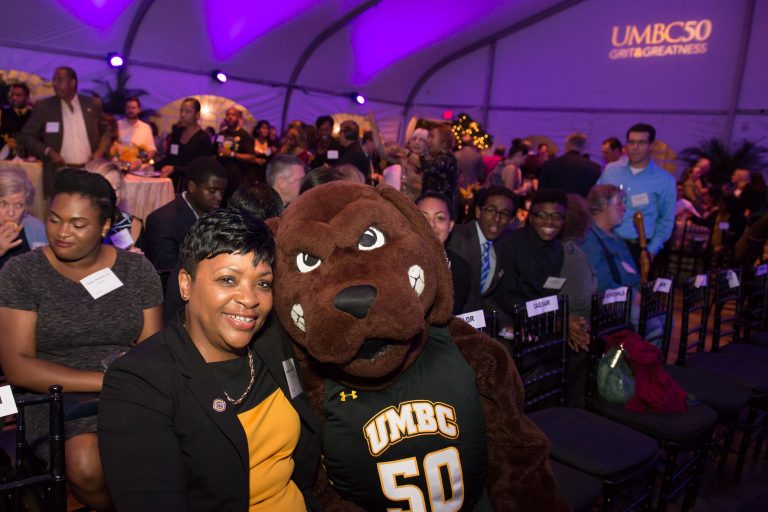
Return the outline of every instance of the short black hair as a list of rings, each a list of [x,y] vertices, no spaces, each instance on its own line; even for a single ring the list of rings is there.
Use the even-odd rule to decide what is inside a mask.
[[[364,144],[369,141],[373,141],[374,139],[373,132],[369,130],[363,132],[362,143]]]
[[[416,198],[415,203],[417,206],[423,199],[431,198],[439,200],[443,202],[446,206],[449,214],[450,220],[455,220],[455,216],[456,218],[453,202],[444,194],[436,190],[428,190],[420,195]]]
[[[215,158],[211,156],[199,156],[193,160],[186,169],[186,176],[188,180],[198,185],[205,183],[213,176],[221,178],[226,180],[228,177],[227,172],[223,165]]]
[[[109,219],[113,224],[117,215],[116,196],[111,184],[101,175],[83,170],[72,168],[63,168],[56,172],[54,179],[52,200],[57,194],[76,194],[88,198],[100,212],[99,220],[102,224]]]
[[[130,102],[136,102],[139,108],[141,108],[141,103],[138,97],[134,96],[131,96],[127,98],[124,103],[124,108]]]
[[[329,115],[322,115],[318,117],[317,118],[315,122],[315,127],[319,129],[323,124],[330,123],[332,128],[333,128],[335,122],[333,117]]]
[[[186,102],[192,102],[194,107],[195,112],[201,112],[201,105],[200,101],[193,97],[188,97],[181,101],[182,104]]]
[[[340,131],[344,138],[351,141],[357,141],[359,138],[359,131],[360,129],[358,123],[352,120],[347,120],[342,122],[340,126]]]
[[[179,254],[179,266],[194,278],[197,267],[202,260],[213,258],[221,254],[243,254],[254,253],[254,267],[261,262],[273,263],[275,251],[275,242],[272,233],[263,221],[258,219],[246,210],[220,209],[201,216],[188,230],[180,247]]]
[[[649,143],[653,143],[656,138],[656,129],[649,124],[643,123],[637,123],[629,128],[626,133],[627,141],[630,132],[643,132],[649,134]]]
[[[608,144],[611,150],[618,150],[622,149],[622,144],[620,140],[616,137],[610,137],[606,139],[605,139],[602,144]]]
[[[507,188],[502,186],[493,186],[488,188],[481,191],[477,198],[475,205],[477,207],[483,207],[489,197],[496,196],[502,196],[506,197],[512,201],[513,205],[516,205],[516,200],[515,196],[513,192]]]
[[[299,192],[299,196],[308,190],[333,181],[339,181],[344,180],[345,177],[343,173],[334,167],[321,166],[311,170],[302,179]]]
[[[70,78],[71,79],[73,79],[79,83],[78,78],[76,71],[72,68],[68,66],[58,66],[55,71],[61,70],[65,71]]]
[[[554,203],[559,204],[565,208],[568,206],[568,198],[566,193],[558,189],[549,188],[539,189],[533,196],[531,200],[531,210],[534,205],[544,203]]]
[[[229,201],[229,208],[234,209],[242,209],[250,212],[256,217],[260,219],[266,219],[280,216],[284,208],[282,200],[278,192],[273,188],[265,183],[255,181],[248,184],[242,185],[234,192]]]
[[[28,85],[24,82],[13,82],[15,83],[11,84],[9,89],[20,88],[25,91],[25,95],[28,96],[30,95],[30,90]]]

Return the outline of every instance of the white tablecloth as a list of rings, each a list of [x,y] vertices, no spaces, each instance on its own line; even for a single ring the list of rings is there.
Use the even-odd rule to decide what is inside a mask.
[[[143,220],[153,211],[162,206],[174,200],[174,189],[171,179],[167,178],[149,178],[136,176],[127,174],[124,181],[124,192],[121,205],[120,205],[123,210]]]

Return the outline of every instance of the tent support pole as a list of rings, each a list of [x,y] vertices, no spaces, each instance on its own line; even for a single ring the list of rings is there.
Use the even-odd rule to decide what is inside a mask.
[[[489,112],[489,108],[492,92],[494,77],[494,72],[496,49],[496,41],[494,40],[489,45],[488,52],[487,71],[486,75],[487,77],[481,116],[481,123],[484,130],[488,132],[489,128],[488,124]]]
[[[728,110],[723,136],[723,140],[725,147],[730,147],[734,134],[735,120],[741,96],[746,65],[747,55],[751,38],[752,22],[755,12],[756,0],[748,0],[745,5],[740,43],[737,58],[737,62]]]

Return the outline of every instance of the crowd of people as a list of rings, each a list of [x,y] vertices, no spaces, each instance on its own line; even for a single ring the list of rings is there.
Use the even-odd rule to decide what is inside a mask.
[[[260,120],[250,134],[244,127],[242,110],[227,108],[220,132],[211,134],[200,125],[201,104],[194,98],[184,99],[171,135],[159,139],[140,117],[140,99],[128,98],[123,119],[105,121],[100,100],[79,94],[77,74],[69,67],[59,67],[53,75],[54,96],[30,105],[27,85],[14,84],[0,126],[17,155],[37,159],[43,164],[43,190],[35,191],[23,169],[0,169],[0,363],[8,381],[20,392],[44,392],[55,382],[66,390],[98,393],[115,408],[104,408],[98,437],[95,416],[67,422],[67,477],[76,498],[94,509],[137,509],[150,491],[141,487],[151,480],[157,484],[151,494],[172,510],[194,501],[200,511],[263,497],[276,510],[298,510],[311,505],[310,477],[292,467],[316,463],[319,440],[282,379],[279,357],[291,353],[271,316],[274,240],[262,220],[277,216],[305,191],[336,179],[394,186],[414,202],[444,247],[453,275],[455,315],[474,311],[497,312],[502,326],[509,325],[515,308],[533,299],[565,292],[570,298],[570,353],[581,354],[588,348],[590,296],[622,285],[638,291],[642,257],[659,260],[682,217],[712,229],[726,221],[737,238],[766,210],[766,190],[761,175],[735,168],[731,182],[719,187],[708,179],[709,163],[705,158],[684,173],[679,183],[650,158],[657,131],[645,122],[628,127],[624,141],[609,136],[601,146],[605,167],[585,156],[587,136],[577,132],[566,137],[563,155],[552,155],[548,146],[521,139],[483,154],[467,139],[458,142],[446,124],[417,127],[404,146],[383,140],[373,117],[369,116],[370,131],[363,134],[355,120],[338,123],[330,116],[321,116],[312,124],[293,121],[279,140],[271,124]],[[268,458],[283,454],[269,482],[232,474],[242,461],[223,455],[225,439],[191,411],[194,400],[208,400],[213,381],[234,392],[226,397],[246,419],[223,429],[244,428],[249,441],[262,428],[276,437]],[[108,156],[115,143],[141,146],[161,176],[172,178],[178,196],[142,220],[121,209],[124,169]],[[267,401],[290,421],[280,425],[260,425],[250,413]],[[45,219],[34,218],[28,210],[35,193],[47,197],[49,206]],[[138,345],[135,356],[104,376],[104,368],[114,357]],[[166,455],[162,467],[146,467],[141,457],[157,449]],[[648,253],[643,251],[632,215],[642,212]],[[198,382],[194,396],[183,395],[184,378]],[[41,439],[45,423],[32,417],[32,433]],[[475,191],[468,200],[460,189]]]

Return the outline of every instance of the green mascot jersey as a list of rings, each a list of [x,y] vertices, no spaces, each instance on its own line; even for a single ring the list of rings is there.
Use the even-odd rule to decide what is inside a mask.
[[[430,327],[428,342],[416,362],[390,386],[380,391],[367,391],[346,387],[334,381],[326,380],[325,410],[326,414],[323,437],[323,462],[332,485],[342,496],[368,511],[395,509],[443,512],[476,509],[483,496],[487,465],[484,416],[475,382],[475,374],[454,343],[447,328]]]

